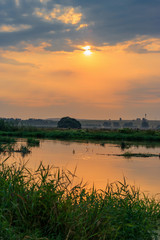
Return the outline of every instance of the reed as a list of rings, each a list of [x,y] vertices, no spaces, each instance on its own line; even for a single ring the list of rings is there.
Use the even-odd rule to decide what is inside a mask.
[[[72,140],[85,140],[99,141],[114,140],[119,141],[123,141],[154,142],[159,142],[160,140],[160,131],[158,130],[138,130],[128,129],[112,130],[98,129],[100,130],[76,129],[44,129],[26,128],[22,127],[24,128],[17,128],[17,130],[11,131],[0,131],[0,138],[3,137],[8,137],[27,138],[32,139],[30,138],[42,139],[46,139],[44,138],[51,139]]]
[[[92,189],[87,189],[85,185],[81,182],[77,185],[73,185],[75,174],[47,166],[46,167],[41,163],[36,171],[32,173],[26,166],[26,164],[17,164],[7,165],[7,159],[0,164],[0,237],[4,240],[36,239],[51,240],[110,240],[149,240],[158,239],[156,231],[158,227],[158,223],[160,216],[160,202],[154,198],[150,198],[146,196],[133,186],[127,185],[125,178],[123,183],[119,182],[107,185],[105,191],[97,190],[93,187]]]

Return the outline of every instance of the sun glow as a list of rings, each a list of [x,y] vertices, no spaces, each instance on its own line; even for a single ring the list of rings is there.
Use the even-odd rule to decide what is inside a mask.
[[[92,54],[91,49],[91,47],[90,46],[86,46],[82,48],[86,51],[84,51],[84,55],[89,56]]]

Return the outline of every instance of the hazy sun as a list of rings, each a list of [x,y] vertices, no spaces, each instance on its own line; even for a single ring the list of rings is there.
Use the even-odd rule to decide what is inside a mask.
[[[90,46],[86,46],[82,48],[86,51],[84,51],[84,55],[89,56],[92,54],[91,49],[91,47]]]

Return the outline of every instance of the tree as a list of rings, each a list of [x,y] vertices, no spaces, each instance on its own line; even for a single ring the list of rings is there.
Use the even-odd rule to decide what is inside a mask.
[[[58,128],[68,128],[81,129],[81,123],[75,119],[73,118],[68,117],[65,117],[61,118],[57,125]]]

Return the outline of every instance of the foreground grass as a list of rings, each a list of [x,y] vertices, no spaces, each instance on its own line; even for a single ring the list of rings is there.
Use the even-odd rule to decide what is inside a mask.
[[[7,131],[0,131],[0,138],[9,137],[28,138],[31,144],[34,142],[30,139],[37,138],[42,139],[40,138],[67,140],[84,140],[103,141],[107,140],[126,141],[135,141],[142,142],[140,141],[151,142],[159,142],[160,140],[160,131],[158,130],[136,130],[130,129],[108,130],[102,129],[97,130],[79,129],[78,130],[74,129],[47,129],[31,128],[24,127],[22,128],[16,128],[12,130],[10,129]]]
[[[74,174],[64,172],[59,170],[55,171],[49,167],[44,167],[41,163],[37,170],[32,174],[24,165],[14,165],[8,166],[5,160],[0,166],[0,239],[5,240],[35,239],[52,240],[114,240],[147,240],[158,239],[155,230],[157,228],[160,215],[160,203],[153,198],[149,199],[134,187],[128,185],[124,178],[124,183],[118,183],[107,185],[105,192],[93,189],[88,191],[81,183],[77,185],[73,186]]]

